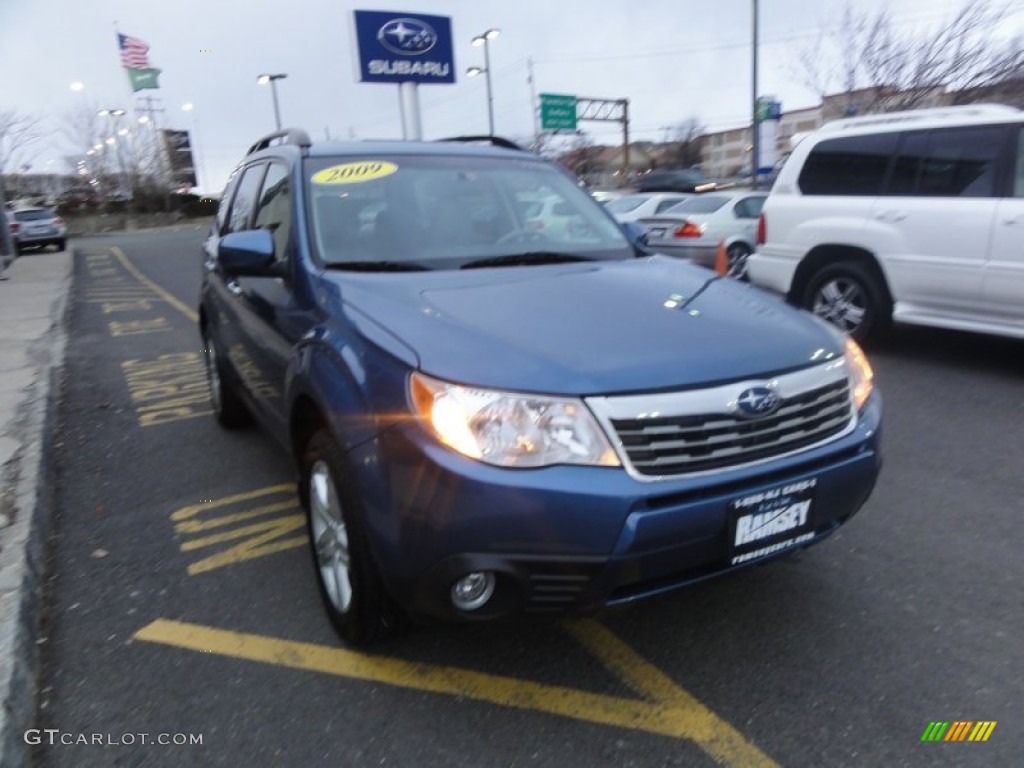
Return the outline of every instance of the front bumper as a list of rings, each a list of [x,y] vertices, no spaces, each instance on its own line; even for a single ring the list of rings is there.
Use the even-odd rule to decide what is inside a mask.
[[[758,250],[749,256],[747,262],[747,276],[751,283],[758,286],[784,296],[789,295],[794,275],[799,264],[799,256],[779,249],[770,249],[762,245]]]
[[[867,402],[855,431],[824,446],[761,465],[694,478],[677,478],[655,483],[638,482],[620,468],[552,467],[536,470],[503,469],[468,460],[442,446],[416,424],[404,424],[355,449],[352,457],[366,505],[374,556],[392,595],[409,610],[450,619],[490,619],[520,613],[557,613],[589,610],[648,597],[810,545],[828,536],[862,507],[873,489],[880,467],[880,400],[877,393]],[[731,501],[809,480],[815,480],[811,513],[797,540],[784,534],[765,540],[764,554],[737,563],[734,558]],[[452,583],[470,571],[494,571],[498,583],[492,600],[472,613],[458,612],[450,603]]]

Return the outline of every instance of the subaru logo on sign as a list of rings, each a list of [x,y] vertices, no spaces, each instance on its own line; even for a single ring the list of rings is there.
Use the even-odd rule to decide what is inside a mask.
[[[737,399],[736,408],[741,415],[749,417],[765,416],[775,412],[781,405],[781,399],[772,388],[765,386],[756,386],[744,390]]]
[[[410,55],[418,55],[426,53],[434,47],[437,41],[437,33],[425,22],[411,18],[391,19],[379,29],[377,36],[378,41],[387,49],[395,53]]]

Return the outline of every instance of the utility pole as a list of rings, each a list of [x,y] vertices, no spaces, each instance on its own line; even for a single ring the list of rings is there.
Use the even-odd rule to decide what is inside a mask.
[[[534,145],[538,146],[540,138],[539,107],[537,101],[536,89],[532,58],[527,58],[528,72],[528,81],[530,88],[532,115],[533,113],[534,137]]]

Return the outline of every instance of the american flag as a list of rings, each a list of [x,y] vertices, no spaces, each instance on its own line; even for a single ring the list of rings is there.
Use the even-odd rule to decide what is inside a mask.
[[[131,69],[140,69],[149,68],[149,64],[147,54],[149,47],[146,43],[137,38],[118,33],[118,39],[122,66]]]

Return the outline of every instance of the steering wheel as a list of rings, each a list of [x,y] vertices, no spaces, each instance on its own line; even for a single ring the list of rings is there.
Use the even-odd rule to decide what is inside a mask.
[[[495,245],[501,245],[512,242],[537,242],[546,241],[547,237],[542,233],[532,229],[520,228],[509,232],[497,239]]]

